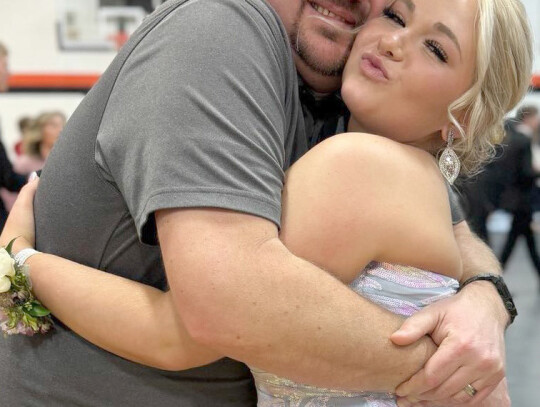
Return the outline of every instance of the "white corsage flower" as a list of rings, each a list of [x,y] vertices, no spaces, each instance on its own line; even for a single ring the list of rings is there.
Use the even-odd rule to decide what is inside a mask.
[[[12,249],[15,238],[4,248],[0,247],[0,331],[4,336],[9,335],[15,335],[19,334],[29,336],[37,334],[44,334],[51,330],[53,326],[53,321],[49,310],[44,307],[41,303],[34,295],[31,289],[31,283],[26,272],[27,267],[14,261],[12,254]]]
[[[11,283],[10,279],[6,276],[2,276],[1,278],[0,276],[0,293],[4,293],[9,291],[11,287]]]
[[[10,255],[4,248],[0,248],[0,277],[8,276],[11,277],[15,276],[15,261]]]

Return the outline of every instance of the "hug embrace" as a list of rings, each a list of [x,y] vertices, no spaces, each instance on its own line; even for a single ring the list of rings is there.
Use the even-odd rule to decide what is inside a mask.
[[[516,315],[492,252],[470,232],[450,184],[460,175],[477,172],[503,137],[503,117],[521,100],[529,85],[532,62],[531,33],[522,3],[512,0],[169,0],[144,21],[70,118],[41,175],[23,189],[0,237],[2,246],[17,236],[12,251],[33,254],[24,258],[36,297],[52,312],[55,329],[46,335],[10,336],[0,342],[1,398],[8,405],[49,406],[338,406],[342,407],[413,406],[510,406],[505,377],[504,331]]]

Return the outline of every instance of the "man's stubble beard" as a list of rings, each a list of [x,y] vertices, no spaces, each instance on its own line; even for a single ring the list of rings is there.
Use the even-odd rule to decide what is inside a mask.
[[[291,45],[298,56],[305,64],[315,72],[326,77],[340,77],[342,74],[349,55],[353,45],[354,39],[352,35],[346,51],[344,55],[340,59],[330,62],[320,61],[312,50],[308,41],[302,38],[302,33],[300,29],[300,20],[307,3],[303,2],[295,20],[290,36]],[[320,28],[319,33],[332,42],[337,42],[340,34],[331,29]]]

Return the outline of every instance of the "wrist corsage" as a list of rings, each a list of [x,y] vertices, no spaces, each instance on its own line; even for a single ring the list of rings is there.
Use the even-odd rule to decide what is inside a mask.
[[[49,310],[44,307],[34,296],[31,290],[31,284],[28,274],[28,266],[16,262],[12,253],[13,239],[5,248],[0,247],[0,328],[5,336],[19,334],[31,336],[37,333],[45,334],[52,328],[53,323]]]

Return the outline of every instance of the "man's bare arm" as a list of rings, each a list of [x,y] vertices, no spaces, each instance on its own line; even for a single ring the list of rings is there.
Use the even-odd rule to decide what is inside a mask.
[[[454,227],[455,234],[461,253],[463,264],[463,273],[462,282],[471,277],[481,274],[491,273],[492,274],[502,275],[502,269],[498,260],[491,249],[480,239],[472,233],[466,222],[461,222]],[[493,314],[499,321],[501,326],[507,327],[509,320],[509,315],[503,304],[497,291],[492,283],[484,281],[478,281],[467,285],[463,290],[464,292],[481,287],[482,293],[482,297],[488,302]]]
[[[226,355],[251,365],[300,382],[326,387],[353,390],[370,390],[393,391],[397,385],[419,369],[436,348],[427,337],[410,346],[402,348],[394,345],[387,338],[403,322],[400,318],[364,299],[327,273],[291,254],[279,240],[276,226],[270,222],[253,216],[217,209],[176,209],[159,211],[156,217],[163,257],[171,289],[179,313],[189,333],[196,340]]]

